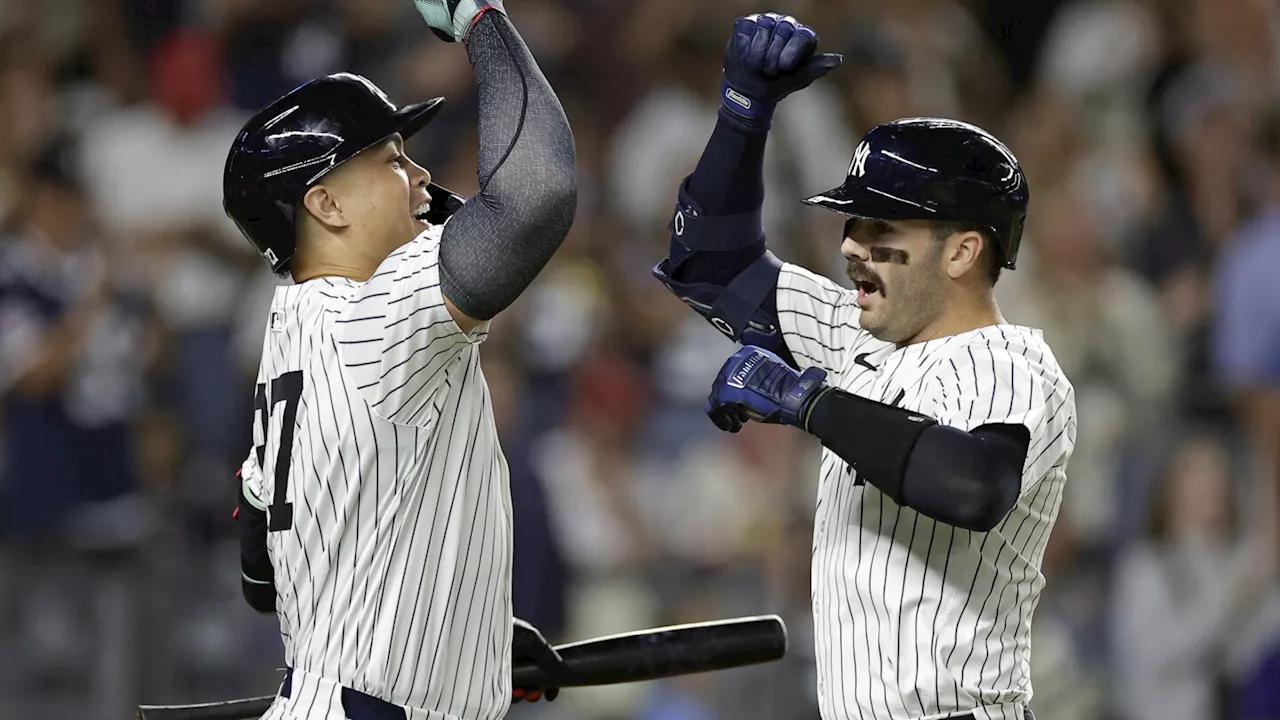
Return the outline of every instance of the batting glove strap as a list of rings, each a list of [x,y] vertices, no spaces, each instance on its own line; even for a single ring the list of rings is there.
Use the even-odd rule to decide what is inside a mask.
[[[771,128],[772,119],[777,103],[752,98],[744,91],[736,88],[726,79],[722,82],[721,93],[722,104],[719,112],[719,116],[745,129],[761,130]]]
[[[689,250],[709,252],[722,252],[738,250],[750,247],[759,247],[763,252],[765,240],[761,205],[741,214],[713,216],[705,214],[689,193],[689,177],[681,183],[677,201],[668,228],[673,240]]]
[[[782,423],[804,428],[810,408],[825,389],[826,371],[816,367],[809,367],[786,389],[779,406],[779,418]]]

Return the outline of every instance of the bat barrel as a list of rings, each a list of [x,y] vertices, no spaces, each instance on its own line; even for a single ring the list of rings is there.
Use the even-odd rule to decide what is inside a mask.
[[[570,672],[567,676],[552,678],[534,665],[519,665],[512,669],[513,685],[520,687],[568,687],[601,685],[659,679],[680,675],[722,670],[774,661],[783,658],[787,648],[786,628],[781,619],[775,616],[761,617],[685,625],[628,634],[556,647]]]

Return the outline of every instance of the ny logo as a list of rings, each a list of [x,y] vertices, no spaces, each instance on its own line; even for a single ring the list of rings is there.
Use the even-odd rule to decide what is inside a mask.
[[[864,175],[866,171],[865,166],[867,160],[871,152],[869,145],[865,142],[861,142],[856,149],[847,175],[860,177]]]

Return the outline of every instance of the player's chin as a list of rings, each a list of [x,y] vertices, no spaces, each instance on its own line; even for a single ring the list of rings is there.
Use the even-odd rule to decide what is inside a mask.
[[[890,327],[882,307],[877,307],[870,309],[864,309],[859,315],[858,323],[861,328],[865,330],[876,339],[884,341],[889,341]]]
[[[874,301],[868,302],[860,303],[859,324],[864,328],[869,330],[870,328],[883,325],[883,321],[887,316],[883,298],[876,297]]]
[[[416,238],[431,226],[424,220],[414,217],[410,215],[403,226],[401,233],[404,237],[404,242],[408,242]]]

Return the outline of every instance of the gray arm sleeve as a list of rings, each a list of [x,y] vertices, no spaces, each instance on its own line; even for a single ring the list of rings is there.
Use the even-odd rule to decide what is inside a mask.
[[[441,292],[468,317],[487,321],[507,307],[526,289],[560,245],[572,223],[576,207],[575,149],[570,127],[556,95],[508,18],[497,11],[482,16],[465,43],[477,77],[479,108],[479,193],[454,215],[443,231],[440,249]]]

